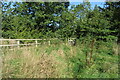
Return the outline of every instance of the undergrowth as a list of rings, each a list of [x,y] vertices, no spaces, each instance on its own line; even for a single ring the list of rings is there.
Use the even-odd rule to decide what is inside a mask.
[[[3,53],[3,69],[2,73],[3,73],[2,77],[5,78],[118,78],[118,61],[117,46],[116,44],[108,45],[101,42],[101,44],[97,42],[96,42],[94,46],[93,51],[92,59],[90,64],[87,64],[86,59],[86,54],[90,52],[89,43],[82,42],[77,44],[76,46],[71,46],[68,44],[63,43],[59,44],[56,44],[57,41],[56,40],[55,44],[47,45],[39,45],[38,47],[32,46],[28,47],[14,48],[13,50],[6,48],[4,48],[2,49]]]

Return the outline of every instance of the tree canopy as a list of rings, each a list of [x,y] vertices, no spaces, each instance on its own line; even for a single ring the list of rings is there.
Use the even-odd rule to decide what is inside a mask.
[[[93,10],[91,7],[91,6],[90,2],[84,2],[78,5],[72,5],[71,8],[68,8],[70,4],[68,3],[70,2],[18,2],[9,2],[8,4],[3,2],[2,11],[3,12],[2,17],[3,17],[2,24],[2,37],[5,38],[66,38],[71,37],[80,38],[82,35],[82,37],[89,36],[96,38],[98,40],[110,40],[118,38],[119,41],[120,39],[120,19],[119,15],[120,11],[120,2],[106,2],[104,9],[96,5]]]

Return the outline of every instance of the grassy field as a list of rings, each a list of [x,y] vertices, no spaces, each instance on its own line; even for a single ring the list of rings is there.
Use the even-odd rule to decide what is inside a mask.
[[[79,42],[78,42],[76,46],[71,46],[68,44],[63,43],[47,45],[39,45],[38,47],[32,46],[19,48],[15,48],[12,50],[6,48],[2,49],[3,54],[3,64],[2,77],[5,78],[118,78],[118,60],[117,47],[119,47],[115,44],[114,44],[111,46],[106,45],[102,44],[100,45],[99,43],[95,45],[93,49],[93,56],[91,61],[92,62],[88,64],[86,61],[86,54],[90,51],[87,43]],[[98,45],[99,44],[99,47]]]

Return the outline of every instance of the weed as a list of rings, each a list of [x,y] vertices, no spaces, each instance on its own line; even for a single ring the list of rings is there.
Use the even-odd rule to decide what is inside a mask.
[[[113,47],[109,47],[103,44],[96,45],[97,43],[96,41],[96,43],[93,49],[94,49],[92,57],[92,62],[94,62],[95,63],[90,66],[89,67],[86,63],[86,53],[90,52],[92,50],[87,46],[91,43],[90,42],[86,42],[86,44],[79,45],[81,42],[75,46],[71,46],[67,44],[58,44],[44,45],[40,45],[36,47],[34,46],[25,47],[21,48],[14,48],[14,50],[9,50],[9,48],[6,48],[2,49],[3,59],[3,73],[2,77],[5,78],[117,78],[118,76],[118,55],[112,55]],[[99,48],[96,48],[97,47]],[[112,54],[109,54],[110,53]]]

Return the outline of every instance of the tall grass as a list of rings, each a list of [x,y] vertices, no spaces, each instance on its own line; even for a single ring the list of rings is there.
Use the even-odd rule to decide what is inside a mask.
[[[89,46],[88,48],[89,43],[81,42],[78,41],[76,46],[70,46],[69,44],[61,43],[63,42],[59,43],[58,41],[55,42],[54,40],[53,44],[49,45],[39,45],[38,47],[32,46],[29,47],[15,48],[12,50],[6,48],[2,49],[4,55],[3,58],[3,68],[2,73],[3,73],[2,77],[5,78],[117,78],[118,76],[118,56],[116,51],[117,49],[117,45],[115,44],[114,43],[111,47],[107,45],[101,44],[96,43],[94,47],[93,53],[92,64],[88,65],[87,63],[86,65],[86,53],[90,52],[89,51]],[[57,44],[58,43],[60,44]]]

